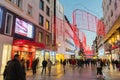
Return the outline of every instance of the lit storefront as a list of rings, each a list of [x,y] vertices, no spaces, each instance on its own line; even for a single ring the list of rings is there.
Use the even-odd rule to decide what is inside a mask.
[[[113,34],[114,35],[110,35],[112,36],[108,39],[109,47],[108,51],[105,52],[108,52],[110,58],[111,56],[111,59],[118,60],[120,59],[120,55],[119,51],[120,53],[120,48],[119,44],[120,40],[120,32],[118,27],[118,31],[117,29]]]
[[[24,58],[25,60],[29,60],[30,62],[30,67],[33,59],[38,57],[38,55],[40,60],[41,60],[40,56],[41,58],[43,53],[42,51],[41,54],[37,54],[40,53],[35,49],[39,48],[43,49],[45,47],[44,44],[35,42],[33,41],[26,40],[22,40],[18,39],[20,40],[14,40],[13,43],[12,54],[12,58],[15,54],[19,54],[21,59]]]
[[[56,54],[56,61],[59,62],[60,62],[60,61],[65,59],[65,55],[63,54]]]
[[[0,74],[3,74],[4,69],[7,62],[7,61],[11,59],[11,55],[12,47],[13,37],[11,37],[11,31],[13,30],[8,30],[12,27],[10,25],[11,23],[7,22],[9,16],[9,20],[12,20],[12,17],[4,12],[6,12],[6,9],[4,7],[0,6]],[[9,29],[6,28],[10,27],[9,28]],[[9,25],[7,24],[9,23]]]
[[[56,61],[56,53],[53,51],[51,51],[50,54],[50,60],[51,60],[54,65]]]
[[[45,59],[46,60],[50,59],[52,62],[52,64],[55,64],[56,57],[55,59],[56,55],[57,54],[53,51],[49,51],[41,50],[37,49],[36,52],[36,53],[35,57],[38,58],[39,58],[39,62],[38,67],[41,67],[42,65],[42,61]]]
[[[44,50],[36,50],[36,56],[34,57],[39,58],[39,60],[38,67],[42,66],[42,62],[44,59]]]
[[[1,52],[0,57],[0,73],[3,73],[5,66],[8,60],[12,59],[11,58],[12,44],[13,38],[8,36],[2,35],[0,33],[0,54]]]

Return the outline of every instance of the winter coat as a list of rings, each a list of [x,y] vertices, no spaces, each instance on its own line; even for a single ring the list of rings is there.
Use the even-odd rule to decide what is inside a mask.
[[[42,66],[45,67],[47,66],[47,61],[45,60],[42,61]]]
[[[22,67],[19,61],[15,59],[14,59],[12,60],[11,60],[8,64],[6,68],[6,73],[5,80],[24,80],[24,76]]]

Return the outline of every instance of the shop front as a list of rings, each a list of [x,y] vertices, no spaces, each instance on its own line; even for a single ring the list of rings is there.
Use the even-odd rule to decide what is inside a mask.
[[[120,49],[119,43],[120,39],[120,28],[116,28],[113,33],[111,30],[111,33],[113,34],[111,34],[106,43],[110,44],[105,46],[108,47],[106,51],[107,52],[112,56],[110,56],[112,61],[112,59],[116,60],[120,60],[120,53],[119,55]]]
[[[44,50],[41,50],[37,49],[36,52],[36,58],[40,58],[39,59],[38,67],[41,67],[42,66],[42,62],[44,59]]]
[[[59,63],[65,59],[65,55],[63,54],[58,54],[57,52],[56,57],[56,63]]]
[[[2,35],[0,33],[0,74],[3,73],[5,66],[7,62],[7,61],[11,59],[11,55],[12,47],[13,38],[8,36]]]
[[[54,51],[45,51],[45,56],[43,57],[47,60],[50,59],[51,60],[54,65],[55,63],[56,57],[55,59],[56,55]]]
[[[54,65],[56,61],[56,52],[52,51],[50,53],[50,60],[51,60]]]
[[[44,44],[35,42],[33,41],[26,40],[22,40],[18,39],[20,40],[14,40],[13,43],[12,54],[12,58],[13,58],[15,54],[19,54],[20,55],[20,59],[24,59],[25,61],[29,61],[29,66],[30,68],[33,60],[34,59],[36,58],[40,55],[36,54],[37,51],[37,53],[39,52],[35,49],[39,48],[44,49]],[[41,57],[42,57],[42,56],[41,55]]]
[[[45,59],[46,60],[50,59],[52,62],[52,64],[56,64],[55,63],[56,58],[55,57],[56,55],[54,51],[39,50],[40,49],[36,50],[36,56],[35,54],[36,58],[39,58],[39,62],[38,67],[41,67],[42,65],[42,61]]]

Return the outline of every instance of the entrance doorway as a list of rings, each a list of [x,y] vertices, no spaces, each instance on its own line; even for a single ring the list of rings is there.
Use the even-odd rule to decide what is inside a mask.
[[[30,68],[32,64],[33,56],[32,57],[33,53],[32,52],[20,51],[15,51],[15,55],[16,54],[20,55],[20,60],[24,59],[26,63],[28,60],[29,62],[29,66]]]

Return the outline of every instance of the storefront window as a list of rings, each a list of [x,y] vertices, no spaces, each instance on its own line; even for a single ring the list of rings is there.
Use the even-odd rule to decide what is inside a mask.
[[[5,44],[4,46],[3,44],[3,50],[2,61],[2,65],[1,69],[2,67],[1,72],[5,71],[4,70],[4,68],[8,60],[9,61],[11,58],[11,45],[9,45]]]
[[[39,42],[42,42],[43,37],[43,33],[41,32],[39,32]]]
[[[50,60],[51,60],[54,65],[55,63],[55,52],[50,52]]]
[[[45,52],[45,60],[51,59],[50,58],[50,53],[49,52]]]
[[[36,58],[40,58],[39,59],[38,67],[42,66],[42,62],[44,59],[44,51],[40,50],[37,50],[36,53]]]

